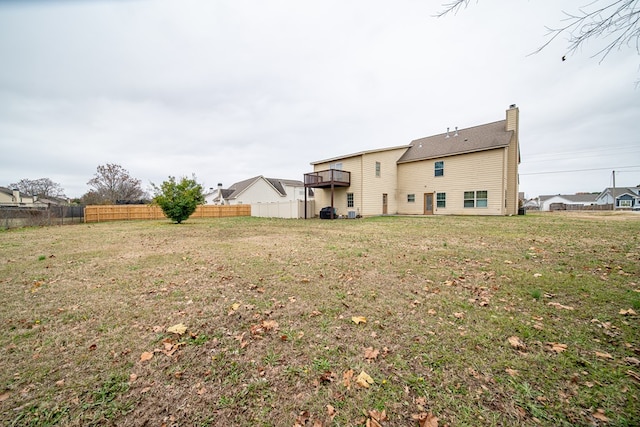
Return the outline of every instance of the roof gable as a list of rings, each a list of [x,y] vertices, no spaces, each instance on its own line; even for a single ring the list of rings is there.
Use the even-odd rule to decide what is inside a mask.
[[[401,149],[405,149],[410,147],[410,145],[404,145],[400,146],[376,149],[362,151],[341,156],[331,158],[323,160],[311,162],[310,165],[315,165],[325,163],[329,163],[354,157],[361,157],[365,155],[373,154],[381,152],[391,151]]]
[[[266,178],[261,175],[249,179],[232,184],[227,190],[223,190],[223,197],[226,199],[235,199],[247,189],[253,185],[259,180],[263,180],[269,184],[279,195],[283,197],[287,195],[285,186],[296,186],[303,187],[304,185],[301,181],[271,178]]]
[[[412,141],[410,147],[398,161],[398,163],[403,163],[451,156],[456,155],[489,150],[507,147],[510,143],[513,135],[513,131],[506,131],[506,120],[502,120],[495,122],[486,124],[418,139]]]

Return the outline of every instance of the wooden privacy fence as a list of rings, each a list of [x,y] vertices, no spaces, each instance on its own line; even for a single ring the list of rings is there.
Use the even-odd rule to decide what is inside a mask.
[[[91,205],[85,207],[84,218],[86,223],[125,220],[157,220],[166,218],[160,207],[153,205]],[[199,205],[189,218],[214,218],[244,216],[251,216],[251,205]]]

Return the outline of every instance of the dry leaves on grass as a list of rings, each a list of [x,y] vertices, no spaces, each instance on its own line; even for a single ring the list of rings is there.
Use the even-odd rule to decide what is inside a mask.
[[[369,388],[371,384],[374,384],[375,380],[364,371],[361,371],[361,372],[356,379],[356,384],[363,388]]]
[[[366,323],[367,321],[366,317],[362,316],[353,316],[351,319],[355,324]]]
[[[354,372],[351,368],[343,373],[343,384],[349,391],[351,388],[351,384],[354,374]]]
[[[595,351],[596,358],[597,357],[603,359],[613,360],[613,356],[611,354],[607,353],[599,352],[600,351]]]
[[[366,427],[382,427],[382,422],[388,420],[385,410],[381,411],[375,410],[369,410],[369,416],[366,421]]]
[[[506,368],[505,371],[508,374],[512,377],[517,377],[515,376],[519,375],[519,370],[512,369],[510,368]]]
[[[512,336],[508,338],[508,340],[509,344],[514,348],[518,350],[526,350],[526,347],[525,343],[518,337],[516,336]]]
[[[417,414],[412,415],[412,419],[417,420],[419,427],[438,427],[438,418],[434,416],[431,412],[427,413],[423,413]]]
[[[364,356],[367,362],[371,363],[378,357],[379,353],[380,353],[378,349],[374,349],[373,347],[369,347],[364,349]]]
[[[546,305],[552,306],[559,309],[563,309],[571,311],[575,310],[574,309],[574,308],[570,306],[566,306],[556,302],[550,302]]]
[[[628,310],[621,309],[619,312],[619,314],[624,315],[636,315],[637,313],[632,309],[626,309]]]
[[[140,361],[143,362],[145,362],[151,360],[153,357],[153,353],[149,352],[143,352],[140,357]]]
[[[178,335],[182,335],[186,332],[187,328],[184,324],[180,323],[170,327],[165,330],[169,333],[173,333]]]
[[[597,409],[595,413],[592,416],[598,420],[603,422],[607,422],[611,420],[609,418],[605,416],[604,411],[603,409]]]
[[[554,342],[547,342],[546,345],[546,349],[553,352],[558,353],[564,352],[569,347],[565,344]]]

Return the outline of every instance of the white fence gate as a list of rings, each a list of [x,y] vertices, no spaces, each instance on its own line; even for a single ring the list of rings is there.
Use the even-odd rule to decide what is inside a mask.
[[[280,218],[305,218],[305,204],[303,200],[299,200],[297,201],[259,203],[251,204],[251,216],[257,217]],[[315,205],[314,201],[307,201],[307,218],[313,218],[315,213],[314,211]]]

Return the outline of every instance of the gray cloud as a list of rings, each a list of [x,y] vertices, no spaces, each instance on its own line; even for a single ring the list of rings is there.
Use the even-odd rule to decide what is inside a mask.
[[[638,76],[638,57],[634,50],[615,52],[602,63],[583,52],[561,61],[565,47],[560,40],[538,54],[527,56],[544,42],[545,25],[555,26],[562,17],[561,9],[575,9],[583,3],[577,0],[553,3],[513,1],[499,6],[481,2],[452,17],[433,19],[442,2],[330,1],[203,1],[142,1],[44,2],[12,2],[0,4],[0,144],[4,154],[0,160],[0,186],[26,178],[48,177],[61,184],[71,197],[88,191],[86,184],[100,164],[118,163],[145,183],[193,173],[208,187],[261,175],[300,180],[313,161],[361,150],[406,144],[411,140],[445,131],[447,126],[462,128],[503,119],[506,107],[515,102],[521,108],[522,190],[529,195],[601,190],[609,184],[612,167],[635,166],[621,170],[619,185],[640,184]]]

